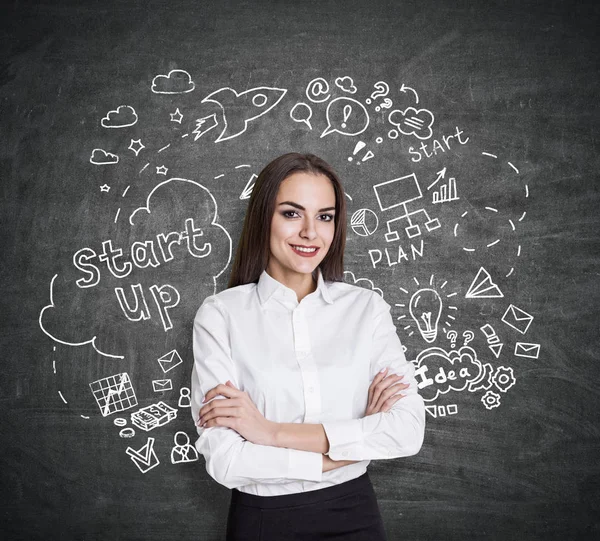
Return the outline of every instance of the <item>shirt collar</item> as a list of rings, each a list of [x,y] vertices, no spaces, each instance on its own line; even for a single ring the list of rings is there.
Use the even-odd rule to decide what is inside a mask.
[[[260,301],[263,305],[276,293],[278,293],[285,297],[289,297],[297,302],[297,296],[295,292],[269,275],[265,268],[262,272],[259,278],[257,286]],[[325,302],[332,304],[333,300],[330,294],[327,284],[323,278],[322,273],[320,268],[317,268],[318,275],[316,292],[320,294]]]

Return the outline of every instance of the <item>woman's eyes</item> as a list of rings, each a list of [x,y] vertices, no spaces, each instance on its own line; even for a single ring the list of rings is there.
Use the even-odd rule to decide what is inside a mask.
[[[294,218],[299,216],[297,212],[298,211],[291,210],[287,210],[282,212],[282,215],[286,218]],[[319,218],[323,221],[329,222],[334,220],[334,216],[335,215],[326,213],[324,214],[319,215]]]

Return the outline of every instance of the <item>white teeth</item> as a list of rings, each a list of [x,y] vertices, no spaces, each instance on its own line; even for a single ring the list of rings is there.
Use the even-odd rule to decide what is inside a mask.
[[[294,248],[295,249],[302,252],[310,253],[315,252],[317,248],[306,248],[298,246],[293,246]]]

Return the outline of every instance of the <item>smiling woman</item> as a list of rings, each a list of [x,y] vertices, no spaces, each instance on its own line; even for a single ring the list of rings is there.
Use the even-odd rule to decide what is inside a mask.
[[[339,178],[328,164],[314,155],[291,153],[277,158],[262,170],[252,193],[227,290],[206,298],[194,318],[194,359],[191,410],[199,435],[195,448],[205,457],[208,474],[232,491],[226,536],[229,541],[293,539],[315,541],[335,536],[350,541],[383,541],[386,537],[375,494],[366,470],[370,460],[404,457],[418,453],[424,437],[424,403],[418,393],[414,366],[406,360],[387,304],[376,292],[342,282],[346,227],[345,197]]]

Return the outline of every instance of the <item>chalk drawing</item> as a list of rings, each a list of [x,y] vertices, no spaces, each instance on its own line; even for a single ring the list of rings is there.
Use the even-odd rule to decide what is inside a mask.
[[[327,101],[330,97],[330,93],[329,84],[324,78],[318,77],[309,82],[306,88],[305,92],[307,97],[311,102],[316,103],[321,103]]]
[[[350,222],[352,230],[358,235],[364,237],[372,235],[378,229],[378,217],[372,210],[364,208],[358,210],[353,213]]]
[[[504,393],[508,391],[516,382],[516,381],[512,367],[499,366],[496,370],[492,377],[492,381],[496,388],[500,391]]]
[[[522,334],[526,333],[534,318],[534,317],[523,310],[510,303],[501,319],[504,323]]]
[[[417,326],[422,337],[426,342],[430,343],[434,342],[437,336],[439,320],[442,312],[442,301],[440,295],[436,290],[429,288],[425,288],[419,290],[412,295],[409,306],[410,314]]]
[[[134,152],[137,157],[139,153],[145,147],[141,141],[141,139],[136,139],[138,140],[131,139],[130,145],[129,145],[128,149]]]
[[[199,457],[197,450],[190,443],[189,435],[182,431],[178,431],[174,436],[174,442],[175,444],[171,452],[171,463],[174,464],[185,463],[197,461]]]
[[[224,128],[214,143],[227,140],[237,137],[246,131],[250,122],[265,114],[275,107],[287,93],[287,89],[268,87],[258,87],[239,93],[233,89],[226,87],[213,92],[203,99],[201,103],[214,102],[222,108]]]
[[[490,388],[492,384],[491,379],[493,370],[489,363],[482,363],[478,358],[476,351],[469,346],[463,346],[459,349],[448,351],[438,347],[430,347],[420,352],[414,362],[416,367],[415,376],[419,392],[425,402],[435,401],[438,397],[452,391],[460,392],[465,390],[473,392],[482,388]]]
[[[483,298],[502,298],[504,296],[497,284],[494,283],[488,271],[484,267],[480,267],[479,271],[473,280],[464,298],[472,299]]]
[[[100,379],[89,384],[91,390],[103,417],[105,417],[113,413],[126,410],[137,405],[137,399],[128,374],[125,372],[110,376]]]
[[[168,169],[166,166],[162,165],[156,167],[156,173],[162,175],[167,175]]]
[[[328,125],[322,133],[321,138],[329,134],[336,132],[342,135],[355,136],[364,132],[367,128],[370,121],[368,113],[363,104],[353,98],[345,97],[338,97],[328,103],[326,114]]]
[[[183,116],[178,107],[175,111],[174,113],[170,113],[170,120],[171,122],[175,122],[181,124],[182,122]]]
[[[456,184],[456,180],[454,177],[450,177],[446,183],[440,186],[437,190],[433,192],[432,203],[435,204],[456,201],[460,199],[457,194]]]
[[[195,89],[195,83],[192,81],[191,76],[187,71],[176,69],[171,71],[166,75],[158,75],[153,78],[151,88],[152,92],[160,94],[174,94],[189,93]]]
[[[517,342],[515,345],[514,355],[517,356],[527,358],[538,359],[540,352],[540,344],[534,343],[529,343]]]
[[[244,199],[249,199],[252,193],[256,180],[259,177],[255,174],[252,174],[248,181],[247,182],[240,196],[239,195],[239,199],[243,200]]]
[[[183,363],[183,361],[180,355],[176,349],[174,349],[158,358],[157,360],[163,372],[167,373]]]
[[[127,439],[131,438],[136,435],[135,434],[135,430],[134,429],[130,427],[125,427],[127,428],[123,428],[119,433],[120,438],[127,438]]]
[[[428,109],[416,109],[413,107],[407,107],[404,111],[396,110],[391,111],[388,116],[388,121],[398,129],[403,135],[413,135],[421,140],[425,140],[431,138],[433,133],[432,128],[434,121],[434,115]]]
[[[100,186],[100,191],[103,192],[108,193],[110,190],[110,186],[106,184]]]
[[[500,342],[500,340],[495,331],[493,327],[488,323],[479,328],[485,336],[489,348],[492,352],[497,360],[498,359],[502,350],[504,344]]]
[[[335,85],[343,91],[354,95],[357,91],[357,89],[351,76],[345,76],[343,77],[339,77],[335,79]]]
[[[196,120],[196,128],[191,132],[195,135],[194,140],[195,141],[211,130],[215,128],[218,124],[216,113],[201,118]]]
[[[370,97],[365,100],[367,104],[374,103],[377,98],[383,98],[388,95],[390,90],[389,85],[383,81],[379,81],[374,84],[375,91],[371,93]]]
[[[313,113],[311,108],[308,104],[301,102],[294,105],[290,112],[290,117],[296,122],[300,122],[305,123],[312,131],[312,126],[310,122]]]
[[[409,87],[404,84],[403,83],[400,89],[399,88],[400,92],[407,93],[407,91],[408,91],[412,92],[415,98],[415,103],[418,104],[419,102],[419,97],[417,93],[413,88]]]
[[[178,402],[178,407],[181,408],[187,408],[191,407],[191,392],[189,388],[187,387],[181,387],[180,390],[180,396]]]
[[[125,105],[121,105],[115,110],[109,111],[105,117],[101,119],[101,125],[105,128],[120,128],[129,127],[137,123],[138,119],[138,115],[133,107]]]
[[[169,423],[177,417],[177,410],[169,406],[162,401],[143,408],[131,414],[131,420],[133,425],[145,431],[149,431]]]
[[[149,437],[145,445],[141,448],[137,450],[127,446],[126,452],[133,462],[143,474],[144,474],[159,465],[159,461],[154,450],[154,445],[155,439],[150,437]]]
[[[49,337],[56,342],[66,345],[73,346],[81,346],[91,344],[95,351],[101,355],[111,358],[119,359],[123,359],[125,356],[106,353],[99,350],[96,344],[97,336],[93,336],[91,339],[81,342],[69,342],[61,340],[54,336],[45,328],[43,323],[44,313],[48,310],[55,308],[53,297],[53,286],[58,274],[55,274],[51,280],[50,285],[50,301],[48,305],[44,306],[40,312],[38,323],[42,331]]]
[[[358,152],[362,150],[366,147],[366,143],[362,142],[364,141],[361,141],[357,142],[353,151],[353,156],[348,156],[348,161],[352,162],[353,161],[353,157],[354,155],[355,157]],[[374,155],[372,151],[368,150],[363,157],[361,161],[357,161],[358,165],[359,164],[368,160],[375,156]]]
[[[162,392],[172,390],[173,388],[171,379],[159,379],[157,380],[153,380],[152,383],[153,391],[156,392]]]
[[[385,236],[388,242],[399,240],[399,234],[392,226],[395,222],[406,219],[409,225],[405,228],[405,232],[409,239],[421,235],[421,231],[420,227],[417,223],[413,223],[412,217],[416,215],[423,214],[427,220],[425,224],[427,230],[432,231],[441,227],[439,220],[430,218],[428,213],[422,208],[409,212],[407,205],[423,197],[416,175],[413,173],[408,175],[377,184],[373,186],[379,206],[382,211],[386,211],[398,207],[402,207],[404,212],[398,217],[388,220],[386,224],[388,231]]]
[[[501,396],[496,393],[490,390],[488,390],[481,400],[485,407],[489,410],[496,408],[500,406],[500,402]]]
[[[95,148],[92,152],[90,159],[90,163],[97,165],[110,165],[118,163],[119,159],[118,155],[111,153],[99,148]]]

